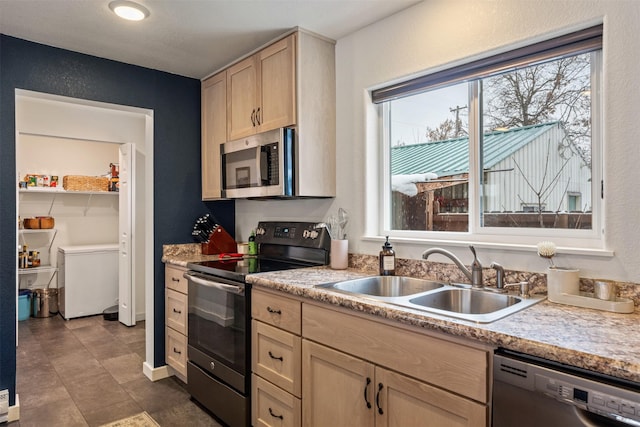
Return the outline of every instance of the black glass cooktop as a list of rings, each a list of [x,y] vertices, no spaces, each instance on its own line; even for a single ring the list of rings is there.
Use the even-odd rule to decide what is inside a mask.
[[[255,257],[234,258],[212,261],[204,261],[189,263],[187,266],[189,269],[216,276],[226,277],[233,280],[244,280],[245,275],[254,273],[280,271],[314,266],[319,264],[290,261],[277,260],[253,256]]]

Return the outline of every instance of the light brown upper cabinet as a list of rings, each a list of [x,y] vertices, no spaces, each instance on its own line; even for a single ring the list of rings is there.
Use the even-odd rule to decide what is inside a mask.
[[[202,132],[201,151],[202,173],[202,200],[208,200],[221,198],[220,145],[227,141],[227,96],[226,78],[227,72],[223,71],[203,81],[201,92]]]
[[[228,141],[280,127],[289,126],[296,124],[295,92],[296,81],[295,74],[295,55],[297,35],[293,34],[267,47],[255,54],[230,67],[227,72],[228,106]]]
[[[336,159],[335,142],[336,137],[335,98],[335,42],[304,30],[296,29],[279,39],[232,63],[222,71],[202,81],[202,200],[213,200],[221,198],[222,187],[220,149],[221,144],[282,127],[291,127],[295,129],[294,197],[335,197],[336,177],[335,163]]]

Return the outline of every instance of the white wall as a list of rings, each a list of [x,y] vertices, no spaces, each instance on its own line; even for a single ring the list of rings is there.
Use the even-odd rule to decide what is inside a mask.
[[[604,74],[605,204],[605,228],[606,248],[614,252],[614,257],[560,253],[555,264],[579,267],[584,277],[597,277],[640,282],[640,258],[635,254],[640,235],[640,225],[636,212],[640,211],[640,199],[635,197],[640,176],[640,151],[637,147],[637,118],[640,101],[637,91],[629,90],[640,75],[640,39],[637,35],[637,26],[640,21],[640,2],[633,0],[540,0],[536,1],[490,0],[428,0],[337,41],[336,50],[337,83],[337,197],[334,201],[276,202],[239,202],[236,207],[238,235],[246,238],[247,229],[254,227],[256,220],[280,214],[289,218],[311,217],[315,220],[344,207],[353,219],[349,229],[350,252],[378,254],[383,239],[372,239],[375,221],[366,223],[365,218],[377,216],[378,177],[375,150],[367,150],[367,144],[376,147],[378,119],[371,105],[367,90],[396,80],[470,61],[494,52],[524,45],[559,34],[604,22]],[[535,249],[516,251],[479,246],[479,256],[484,265],[496,260],[507,268],[542,272],[548,264],[536,255]],[[423,250],[434,245],[394,242],[397,255],[402,258],[419,258]],[[471,257],[466,246],[438,244],[459,254],[464,263],[471,263]]]

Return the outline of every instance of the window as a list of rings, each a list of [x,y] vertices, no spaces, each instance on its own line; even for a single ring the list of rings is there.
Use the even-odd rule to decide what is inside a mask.
[[[387,171],[381,233],[412,232],[412,236],[426,236],[434,232],[496,235],[513,234],[599,238],[600,182],[600,92],[602,25],[510,52],[373,91],[372,100],[382,106],[385,166]]]

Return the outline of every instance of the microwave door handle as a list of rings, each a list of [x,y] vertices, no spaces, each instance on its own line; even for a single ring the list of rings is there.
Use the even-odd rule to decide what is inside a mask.
[[[260,178],[262,185],[268,185],[269,177],[269,156],[268,147],[264,146],[260,148],[260,162],[259,166],[260,174]]]
[[[221,290],[225,292],[238,294],[242,294],[245,290],[239,286],[225,284],[209,280],[206,280],[191,274],[185,273],[184,275],[188,280],[200,285]]]

